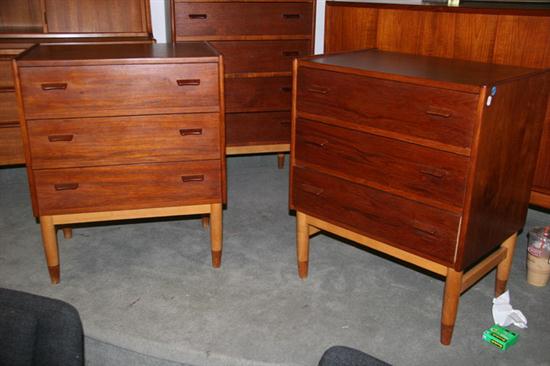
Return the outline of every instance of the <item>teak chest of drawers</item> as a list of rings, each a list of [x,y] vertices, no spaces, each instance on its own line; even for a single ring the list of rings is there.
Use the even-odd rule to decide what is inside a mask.
[[[320,230],[331,232],[446,277],[441,324],[441,343],[450,344],[460,294],[493,268],[497,266],[496,295],[502,293],[506,286],[517,232],[524,224],[550,84],[546,71],[370,50],[301,59],[294,65],[295,86],[291,154],[291,207],[297,211],[297,250],[299,276],[305,278],[308,271],[309,236]]]
[[[224,56],[225,66],[226,120],[226,132],[227,154],[272,153],[279,153],[279,167],[284,164],[284,152],[289,151],[290,131],[291,88],[291,65],[294,58],[313,54],[313,44],[315,0],[282,1],[278,0],[223,0],[217,1],[171,0],[172,16],[172,40],[176,42],[194,40],[207,40]]]
[[[221,248],[222,204],[226,198],[224,141],[223,86],[223,65],[221,56],[208,44],[199,41],[175,45],[147,44],[59,46],[35,46],[13,62],[34,216],[39,216],[47,262],[52,282],[59,282],[59,262],[55,226],[84,222],[195,214],[210,214],[212,261],[215,268],[221,264]]]

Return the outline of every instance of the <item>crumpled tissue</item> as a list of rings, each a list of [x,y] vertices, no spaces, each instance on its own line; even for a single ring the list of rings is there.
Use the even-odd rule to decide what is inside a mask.
[[[510,296],[508,290],[498,297],[493,299],[493,303],[492,312],[495,323],[501,326],[507,326],[513,324],[520,328],[527,328],[527,320],[521,311],[512,308],[510,304]]]

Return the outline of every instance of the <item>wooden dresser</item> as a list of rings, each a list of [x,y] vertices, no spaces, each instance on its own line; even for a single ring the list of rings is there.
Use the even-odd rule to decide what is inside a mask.
[[[225,58],[226,126],[227,154],[271,153],[275,152],[279,153],[279,167],[284,164],[284,152],[289,151],[291,94],[291,65],[292,59],[313,53],[313,44],[315,1],[311,0],[261,0],[249,1],[221,0],[217,1],[171,0],[172,12],[172,40],[176,42],[194,40],[208,40]]]
[[[17,108],[10,60],[36,43],[152,43],[152,39],[149,0],[114,0],[108,1],[86,0],[2,0],[0,7],[0,165],[24,164],[24,157],[17,115]]]
[[[59,262],[55,226],[84,222],[195,214],[210,214],[211,224],[212,263],[217,268],[221,262],[221,247],[222,204],[226,196],[223,96],[223,58],[209,45],[201,41],[179,44],[72,45],[56,46],[36,46],[16,58],[13,63],[30,188],[34,215],[40,218],[44,248],[52,282],[59,282]]]
[[[446,278],[441,323],[441,343],[450,344],[460,294],[497,265],[496,294],[505,291],[517,233],[524,223],[550,85],[550,74],[540,70],[371,50],[301,59],[295,65],[295,87],[291,158],[291,207],[297,211],[297,249],[299,276],[305,278],[308,271],[309,236],[320,230],[328,231],[438,274]]]
[[[522,4],[516,3],[484,4],[466,3],[458,7],[448,7],[444,5],[413,5],[328,1],[326,7],[325,30],[325,53],[330,53],[370,48],[374,47],[382,50],[461,59],[536,68],[550,68],[550,4]],[[550,107],[548,109],[538,156],[538,161],[530,199],[530,203],[550,209]]]

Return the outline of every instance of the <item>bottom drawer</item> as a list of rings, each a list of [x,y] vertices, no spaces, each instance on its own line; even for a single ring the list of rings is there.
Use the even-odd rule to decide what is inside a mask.
[[[238,113],[226,114],[226,142],[227,146],[241,146],[252,145],[275,144],[284,144],[290,142],[290,112],[283,111],[283,112]]]
[[[293,179],[293,199],[296,210],[304,212],[359,233],[444,264],[453,264],[457,235],[460,219],[458,215],[384,192],[331,176],[300,168],[295,167]]]
[[[35,170],[33,172],[38,202],[39,215],[45,215],[146,208],[222,202],[220,160],[203,161],[97,167]]]
[[[25,164],[25,159],[23,149],[23,145],[21,137],[19,125],[18,124],[14,124],[9,126],[4,126],[0,125],[0,165]]]

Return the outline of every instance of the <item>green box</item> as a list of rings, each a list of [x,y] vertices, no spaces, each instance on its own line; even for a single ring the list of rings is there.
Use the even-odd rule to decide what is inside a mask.
[[[517,333],[513,332],[506,328],[495,324],[495,325],[488,329],[484,331],[482,339],[493,345],[499,349],[504,351],[513,345],[517,342],[519,336]]]

